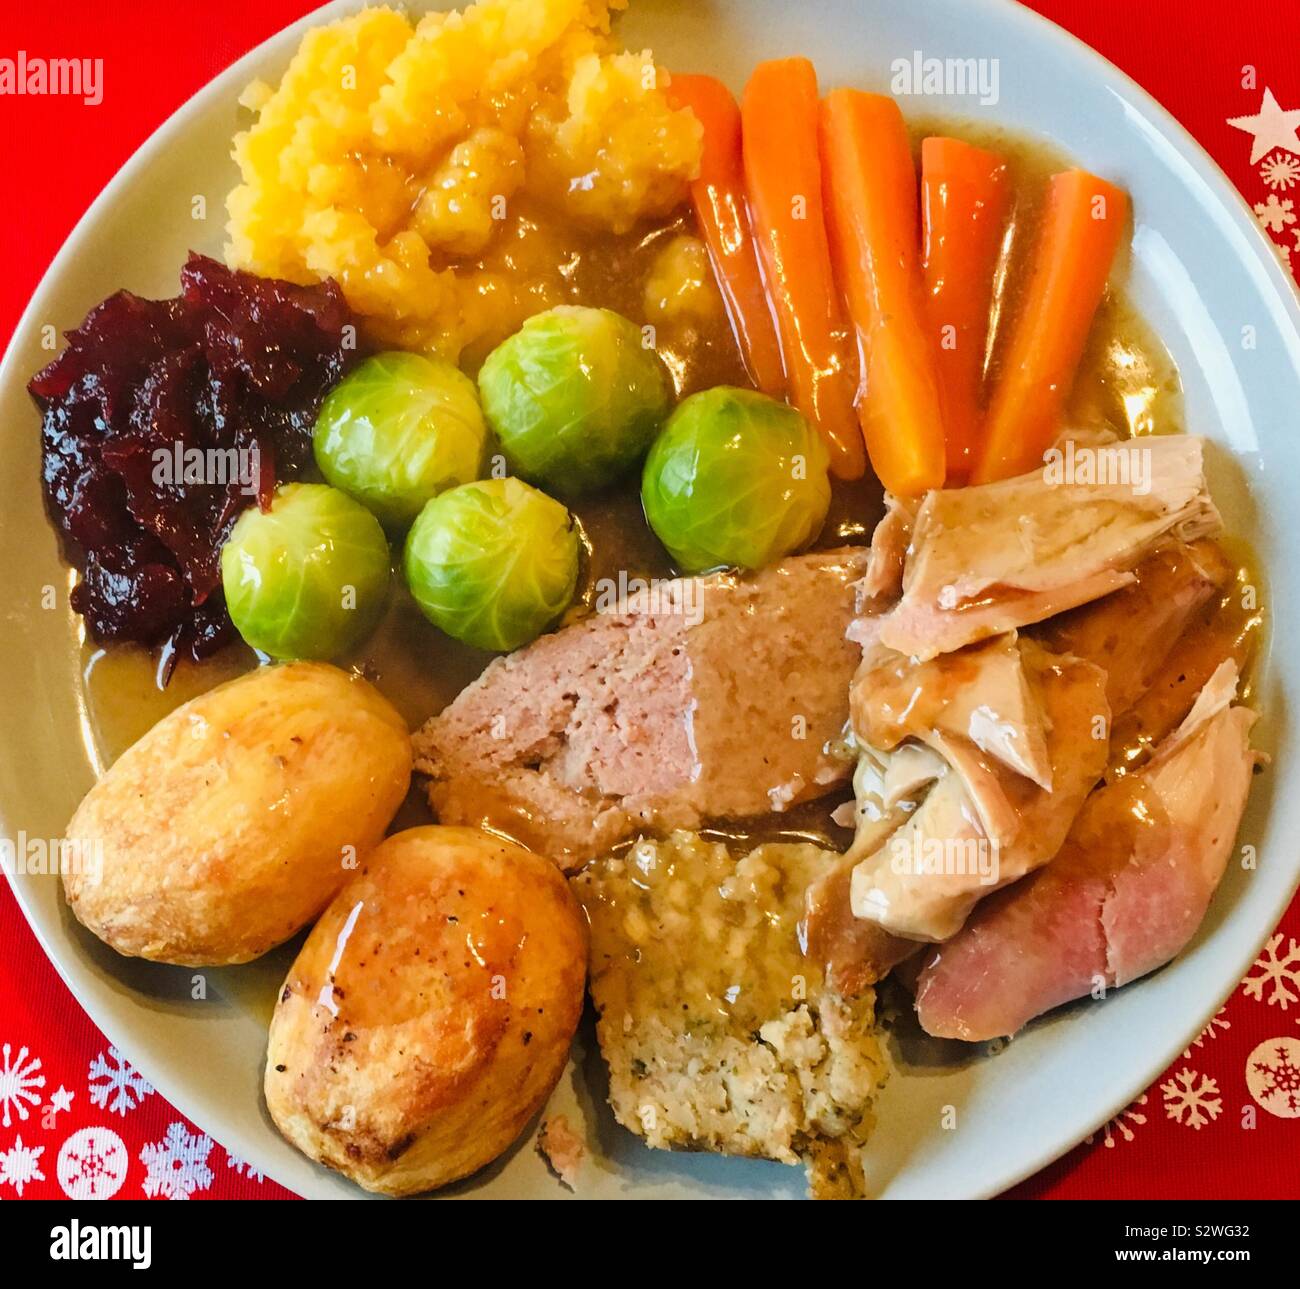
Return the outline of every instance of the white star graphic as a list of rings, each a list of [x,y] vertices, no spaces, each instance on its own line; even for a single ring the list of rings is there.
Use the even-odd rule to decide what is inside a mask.
[[[75,1094],[67,1090],[64,1086],[61,1085],[51,1098],[51,1105],[55,1112],[70,1110],[71,1103]]]
[[[1250,161],[1252,165],[1274,148],[1300,155],[1300,135],[1296,134],[1300,122],[1300,109],[1282,110],[1270,89],[1266,87],[1259,112],[1255,115],[1227,119],[1228,124],[1252,135],[1253,139]]]

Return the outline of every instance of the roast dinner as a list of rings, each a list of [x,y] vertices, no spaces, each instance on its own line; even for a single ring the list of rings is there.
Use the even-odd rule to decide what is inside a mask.
[[[601,1134],[546,1111],[584,1016],[595,1030],[612,1118],[648,1148],[764,1158],[803,1168],[813,1197],[871,1196],[863,1155],[891,1069],[887,1035],[896,1024],[978,1052],[1063,1006],[1096,1007],[1174,959],[1197,934],[1228,866],[1254,774],[1252,664],[1263,625],[1251,552],[1224,525],[1207,481],[1210,449],[1183,426],[1178,371],[1124,289],[1133,215],[1124,186],[1033,140],[977,122],[906,115],[890,94],[824,84],[799,51],[756,65],[742,86],[623,47],[611,26],[625,0],[481,0],[455,13],[370,7],[307,31],[280,78],[243,91],[222,257],[190,253],[170,299],[118,291],[93,307],[28,387],[41,416],[43,490],[84,626],[87,708],[106,767],[66,827],[68,838],[100,848],[102,869],[63,875],[69,910],[117,954],[198,969],[247,963],[292,940],[297,951],[270,1018],[263,1091],[271,1122],[298,1151],[374,1193],[411,1196],[475,1175],[535,1128],[561,1184],[577,1189]]]

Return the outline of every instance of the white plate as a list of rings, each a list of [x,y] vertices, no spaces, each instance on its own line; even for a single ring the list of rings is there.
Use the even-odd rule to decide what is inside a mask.
[[[715,71],[738,88],[755,61],[801,52],[815,59],[823,83],[888,90],[892,61],[913,56],[997,59],[999,102],[987,107],[970,98],[903,100],[904,111],[967,115],[1039,135],[1131,191],[1135,213],[1132,294],[1172,351],[1183,376],[1189,429],[1218,441],[1213,486],[1233,528],[1248,535],[1272,581],[1266,600],[1276,641],[1296,638],[1300,510],[1293,493],[1300,472],[1300,338],[1294,289],[1244,203],[1196,143],[1156,103],[1097,55],[1030,11],[996,0],[803,0],[636,0],[621,29],[629,47],[650,46],[670,68]],[[1275,763],[1256,783],[1240,839],[1258,848],[1257,872],[1229,871],[1201,934],[1173,966],[1099,1004],[1082,1004],[1034,1026],[997,1055],[953,1066],[911,1051],[885,1097],[869,1166],[878,1189],[889,1197],[993,1195],[1050,1162],[1123,1107],[1176,1056],[1239,980],[1287,905],[1300,873],[1300,763],[1288,717],[1300,690],[1300,655],[1280,650],[1260,668],[1266,716],[1258,738]],[[41,611],[41,587],[69,582],[39,496],[38,420],[23,386],[50,355],[39,346],[42,325],[75,326],[93,303],[122,286],[149,295],[172,295],[188,247],[219,255],[238,93],[253,76],[278,77],[307,25],[357,6],[333,5],[265,43],[195,97],[143,146],[82,219],[38,289],[0,371],[0,565],[2,569],[4,720],[0,746],[0,811],[5,833],[57,838],[93,776],[79,671],[78,622],[70,613]],[[95,1021],[166,1097],[223,1145],[295,1191],[313,1197],[358,1195],[349,1184],[309,1163],[280,1140],[259,1096],[266,1020],[287,960],[284,951],[250,967],[206,972],[207,999],[193,1001],[192,972],[122,960],[84,934],[64,911],[55,879],[28,877],[14,881],[20,902],[51,959]],[[584,1195],[643,1196],[801,1195],[802,1176],[777,1165],[648,1151],[615,1125],[600,1101],[599,1063],[587,1038],[554,1101],[585,1121],[598,1152],[583,1184]],[[526,1142],[456,1194],[558,1197],[564,1194]],[[206,197],[207,222],[192,219],[192,198]],[[945,1106],[956,1107],[956,1130],[940,1127]]]

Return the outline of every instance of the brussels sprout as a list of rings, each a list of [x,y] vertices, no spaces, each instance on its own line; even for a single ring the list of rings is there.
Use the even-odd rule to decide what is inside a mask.
[[[373,630],[385,608],[391,568],[388,544],[380,524],[368,510],[338,490],[319,484],[288,484],[278,489],[267,512],[252,507],[241,515],[221,553],[222,579],[228,610],[239,633],[250,646],[277,659],[330,659],[357,645]]]
[[[796,410],[756,392],[720,386],[691,396],[679,405],[652,448],[642,475],[642,503],[651,527],[682,570],[692,572],[725,566],[756,570],[807,544],[821,531],[829,505],[828,455],[820,436]]]
[[[632,322],[608,310],[563,305],[532,317],[488,356],[480,372],[479,385],[485,414],[514,473],[565,496],[603,488],[627,472],[644,454],[667,413],[670,391],[666,373],[655,353],[643,345],[641,332]]]
[[[426,502],[449,487],[474,480],[483,473],[487,434],[474,383],[453,365],[411,353],[389,352],[368,358],[338,384],[325,399],[314,428],[314,454],[325,480],[362,503],[392,528],[409,526]]]
[[[567,607],[575,592],[579,563],[579,537],[565,506],[514,477],[467,484],[447,491],[427,504],[408,534],[404,558],[406,580],[423,613],[446,634],[482,649],[510,651],[533,639]]]

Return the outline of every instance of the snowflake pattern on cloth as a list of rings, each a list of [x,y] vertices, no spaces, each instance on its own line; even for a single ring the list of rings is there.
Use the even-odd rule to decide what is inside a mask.
[[[1188,1047],[1182,1052],[1183,1060],[1190,1060],[1193,1048],[1202,1048],[1207,1041],[1215,1039],[1219,1036],[1220,1031],[1227,1031],[1231,1029],[1231,1022],[1224,1017],[1227,1009],[1227,1004],[1219,1008]]]
[[[24,1187],[34,1181],[44,1181],[44,1175],[39,1168],[39,1160],[45,1148],[25,1145],[20,1133],[9,1149],[0,1153],[0,1185],[8,1184],[14,1187],[19,1197],[23,1195]]]
[[[1286,191],[1300,182],[1300,158],[1283,152],[1277,152],[1266,158],[1260,167],[1259,174],[1261,179],[1270,189]]]
[[[129,1156],[122,1138],[111,1129],[100,1127],[87,1127],[74,1132],[64,1142],[57,1157],[57,1179],[65,1194],[73,1200],[106,1200],[116,1194],[125,1180],[129,1169]]]
[[[1300,1118],[1300,1042],[1290,1037],[1279,1037],[1260,1043],[1248,1057],[1246,1065],[1246,1082],[1252,1096],[1261,1107],[1280,1118],[1291,1119]]]
[[[1260,225],[1270,236],[1270,243],[1285,270],[1292,271],[1292,247],[1277,241],[1273,235],[1282,235],[1297,219],[1292,199],[1278,198],[1278,191],[1286,191],[1300,183],[1300,136],[1295,128],[1300,119],[1300,110],[1281,108],[1270,88],[1266,88],[1257,114],[1227,118],[1227,123],[1252,137],[1250,165],[1259,164],[1258,174],[1262,183],[1271,190],[1264,201],[1253,203],[1253,210]]]
[[[1279,952],[1284,936],[1279,932],[1267,941],[1263,951],[1242,983],[1242,989],[1246,996],[1270,1005],[1278,1005],[1284,1013],[1292,1003],[1300,1002],[1300,943],[1291,938],[1285,955]]]
[[[1113,1149],[1118,1141],[1131,1142],[1136,1138],[1135,1129],[1146,1124],[1147,1116],[1139,1109],[1148,1103],[1148,1095],[1144,1094],[1128,1107],[1106,1122],[1102,1130],[1104,1148]],[[1089,1135],[1085,1140],[1090,1144],[1095,1141],[1097,1133]]]
[[[265,1180],[263,1172],[253,1164],[232,1153],[227,1152],[226,1166],[240,1176],[246,1177],[248,1180],[260,1183]]]
[[[12,1045],[5,1042],[0,1050],[0,1127],[9,1128],[12,1124],[14,1115],[24,1123],[29,1117],[29,1107],[39,1106],[42,1094],[36,1090],[44,1088],[45,1078],[41,1071],[41,1059],[31,1057],[26,1046],[20,1047],[15,1058],[12,1053]]]
[[[1297,217],[1293,210],[1294,202],[1290,199],[1279,199],[1276,194],[1271,193],[1264,203],[1256,203],[1253,208],[1261,226],[1272,232],[1282,232],[1289,225],[1296,222]]]
[[[87,1077],[90,1100],[96,1106],[125,1117],[128,1111],[135,1109],[145,1097],[153,1094],[154,1089],[123,1057],[119,1050],[110,1045],[106,1057],[102,1052],[91,1061]]]
[[[1167,1117],[1196,1130],[1217,1119],[1223,1107],[1216,1080],[1185,1067],[1170,1079],[1160,1085],[1164,1100]]]
[[[143,1193],[150,1198],[158,1196],[173,1200],[188,1200],[195,1192],[208,1189],[213,1183],[213,1174],[207,1163],[214,1142],[205,1134],[190,1134],[184,1123],[174,1122],[168,1127],[163,1141],[147,1145],[140,1151],[140,1160],[145,1166],[147,1175],[142,1185]]]

